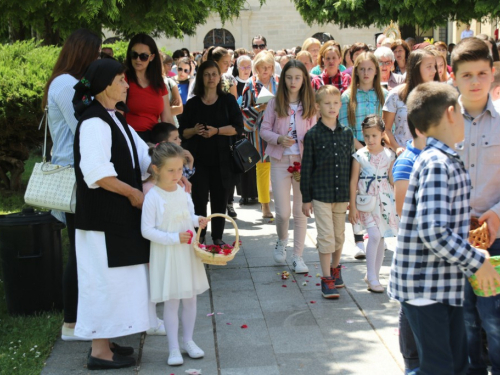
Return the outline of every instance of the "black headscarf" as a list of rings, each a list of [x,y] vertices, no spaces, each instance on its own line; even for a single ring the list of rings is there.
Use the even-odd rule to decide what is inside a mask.
[[[74,86],[75,92],[72,102],[75,110],[75,117],[78,119],[85,110],[92,102],[95,96],[105,90],[107,86],[111,85],[116,76],[125,72],[126,68],[124,65],[117,61],[112,59],[100,59],[91,63],[81,80]],[[127,112],[128,110],[124,102],[119,102],[115,105],[117,109]]]

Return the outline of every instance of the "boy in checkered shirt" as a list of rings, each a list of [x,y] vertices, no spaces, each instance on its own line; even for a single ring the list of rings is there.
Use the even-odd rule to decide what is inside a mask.
[[[398,234],[398,242],[391,269],[388,293],[390,297],[400,301],[414,334],[420,359],[418,374],[465,375],[468,367],[466,337],[463,310],[465,276],[475,274],[487,296],[491,286],[500,282],[500,277],[486,259],[488,253],[471,247],[467,241],[470,217],[469,197],[470,193],[470,178],[454,147],[464,139],[464,121],[458,101],[458,94],[454,88],[437,82],[429,82],[417,86],[407,99],[408,119],[427,139],[427,145],[416,161],[410,177]]]

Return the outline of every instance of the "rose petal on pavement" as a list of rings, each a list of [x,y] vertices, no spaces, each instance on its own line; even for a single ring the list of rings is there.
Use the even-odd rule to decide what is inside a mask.
[[[320,283],[316,283],[316,286],[320,286],[321,284]]]
[[[207,317],[213,316],[214,314],[214,312],[207,314]]]
[[[240,327],[243,329],[245,329],[249,327],[245,324]]]
[[[317,302],[315,301],[310,301],[311,304],[315,304]]]
[[[189,369],[185,371],[186,374],[193,375],[200,375],[202,374],[201,369],[197,370],[198,369]]]
[[[282,287],[287,287],[287,285],[283,284]]]

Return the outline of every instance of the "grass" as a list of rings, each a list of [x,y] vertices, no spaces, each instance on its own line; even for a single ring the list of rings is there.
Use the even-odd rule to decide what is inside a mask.
[[[21,374],[31,375],[40,373],[58,335],[63,321],[63,313],[58,311],[42,313],[34,316],[10,316],[7,311],[3,280],[0,279],[0,374]],[[0,191],[0,215],[17,212],[28,206],[24,202],[24,191],[18,192]],[[22,177],[23,186],[26,186],[35,163],[41,160],[41,154],[34,152],[25,164],[25,171]],[[62,233],[63,254],[66,259],[69,246],[66,229]]]

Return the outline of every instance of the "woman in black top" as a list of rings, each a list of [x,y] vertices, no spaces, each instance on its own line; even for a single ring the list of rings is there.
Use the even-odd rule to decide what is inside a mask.
[[[233,188],[237,177],[232,170],[230,146],[231,136],[241,135],[243,128],[243,120],[241,112],[234,96],[223,92],[221,85],[221,74],[217,63],[213,61],[205,61],[200,67],[196,76],[194,95],[185,105],[184,114],[181,118],[179,132],[184,140],[183,146],[193,154],[196,171],[190,181],[193,185],[192,194],[196,214],[206,216],[208,199],[210,193],[211,213],[225,213],[229,190]],[[224,219],[215,217],[212,221],[212,237],[214,244],[221,245],[224,226]],[[204,243],[206,230],[202,230],[200,242]]]

